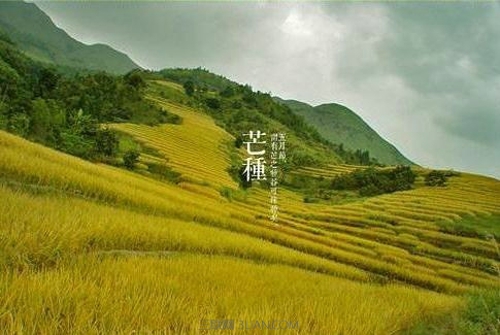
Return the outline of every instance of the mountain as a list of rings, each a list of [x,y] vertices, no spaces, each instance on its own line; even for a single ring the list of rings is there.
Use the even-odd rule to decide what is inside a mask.
[[[288,107],[275,101],[271,95],[260,91],[254,92],[250,85],[243,85],[201,68],[195,69],[165,69],[158,72],[160,78],[181,85],[191,84],[193,91],[190,95],[191,104],[203,108],[218,124],[237,139],[252,129],[264,129],[268,132],[282,132],[287,134],[287,162],[295,166],[314,166],[337,163],[349,163],[335,151],[336,147],[320,135],[318,131],[301,116],[293,113]],[[161,92],[156,93],[174,99],[175,94],[169,93],[162,87]],[[180,99],[179,103],[186,104],[185,99]]]
[[[119,77],[101,72],[62,77],[56,69],[32,60],[0,33],[0,254],[0,315],[1,334],[32,334],[151,333],[152,328],[168,334],[197,334],[219,321],[258,334],[287,327],[301,334],[454,334],[491,334],[498,325],[500,290],[498,253],[500,180],[468,174],[411,167],[417,180],[411,188],[381,195],[366,192],[399,185],[400,176],[409,176],[407,169],[359,169],[358,164],[350,165],[335,150],[339,147],[324,139],[310,123],[266,93],[258,92],[202,69],[173,69],[156,72],[138,70]],[[270,188],[274,171],[266,164],[269,183],[244,184],[242,170],[250,154],[240,135],[251,130],[286,133],[286,161],[277,165],[275,190]],[[367,132],[349,110],[350,119],[339,113],[330,116],[350,131]],[[436,174],[447,178],[445,187],[433,187],[424,181]],[[279,208],[278,222],[268,215]],[[308,106],[315,113],[323,113],[321,108]],[[117,302],[126,302],[123,308],[115,308]]]
[[[41,62],[63,66],[92,70],[102,70],[112,73],[121,74],[140,67],[125,54],[115,50],[107,45],[101,44],[87,45],[72,38],[64,31],[56,26],[50,18],[34,4],[17,1],[1,1],[0,6],[0,28],[30,57]]]
[[[129,169],[86,161],[39,145],[0,130],[0,232],[1,236],[0,269],[2,313],[8,316],[0,318],[1,333],[52,334],[112,334],[151,333],[151,329],[164,329],[166,334],[200,334],[200,320],[225,316],[267,322],[247,334],[266,334],[274,314],[297,325],[294,334],[445,334],[433,330],[440,325],[452,334],[494,334],[500,302],[498,267],[499,207],[500,181],[464,173],[450,178],[447,187],[429,187],[420,182],[415,189],[367,198],[344,194],[331,194],[331,203],[309,203],[299,192],[279,183],[279,222],[274,224],[269,218],[271,191],[259,186],[242,189],[226,174],[231,161],[229,146],[223,146],[234,138],[196,106],[177,103],[170,96],[186,94],[170,82],[158,80],[151,83],[157,90],[150,95],[157,106],[179,116],[184,122],[153,127],[143,124],[125,123],[109,125],[129,137],[125,144],[130,148],[135,141],[148,150],[142,152],[139,163]],[[358,167],[341,165],[299,172],[297,178],[335,175],[339,170],[352,171]],[[412,325],[429,326],[429,331],[405,332]],[[451,328],[462,324],[475,331],[464,331]],[[169,179],[172,171],[181,175],[175,182]],[[421,180],[427,172],[415,167]],[[125,302],[122,308],[114,308],[118,302]]]
[[[340,184],[374,179],[391,185],[372,169],[361,172],[331,151],[337,147],[323,138],[305,119],[266,93],[255,92],[247,85],[240,85],[202,69],[189,70],[133,71],[121,77],[99,72],[75,77],[58,75],[57,71],[30,59],[0,33],[0,270],[0,314],[9,311],[8,318],[0,318],[0,328],[13,335],[21,328],[26,334],[127,333],[161,328],[172,334],[200,334],[199,318],[230,315],[246,320],[292,320],[289,327],[305,327],[298,333],[321,334],[346,333],[355,335],[391,333],[434,320],[449,328],[440,318],[479,329],[475,324],[499,305],[498,256],[499,180],[449,171],[446,187],[432,187],[424,183],[431,171],[412,166],[418,180],[411,189],[380,195],[333,188]],[[251,185],[241,184],[241,169],[247,158],[245,147],[236,145],[242,132],[254,129],[286,133],[286,164],[278,165],[279,191],[260,182]],[[488,335],[498,321],[495,314],[479,333]],[[113,308],[117,301],[126,301],[131,308]],[[166,119],[151,122],[155,112]],[[278,222],[268,215],[279,209]],[[468,334],[472,332],[453,329],[453,334]],[[378,170],[386,176],[397,176],[382,169]],[[334,115],[345,124],[354,124]],[[101,129],[97,122],[108,123]],[[267,164],[268,178],[273,176]]]
[[[44,63],[55,64],[61,67],[66,67],[93,70],[103,70],[111,73],[122,74],[139,67],[126,55],[115,50],[105,44],[86,45],[74,39],[61,29],[55,26],[51,19],[34,4],[17,1],[0,2],[0,29],[29,57]],[[359,149],[368,150],[371,156],[386,164],[412,164],[396,148],[383,139],[360,118],[350,110],[340,105],[332,104],[313,107],[297,101],[282,101],[298,115],[302,117],[311,125],[316,127],[321,136],[335,143],[343,143],[345,149],[354,150]],[[236,88],[237,84],[225,78],[219,78],[201,71],[189,71],[189,76],[193,81],[206,89],[222,92],[227,87]],[[177,70],[162,71],[162,75],[168,79],[179,82],[186,77],[186,73]],[[288,116],[292,123],[296,123],[293,117]],[[275,111],[280,107],[270,107]],[[266,104],[266,108],[271,106],[270,102]],[[280,120],[282,124],[287,120]]]
[[[315,127],[322,136],[331,141],[338,144],[343,143],[344,148],[352,150],[360,149],[369,151],[371,157],[375,158],[381,163],[391,165],[396,165],[401,164],[408,165],[414,163],[400,153],[397,148],[385,140],[379,135],[359,116],[347,107],[333,103],[316,106],[312,106],[305,103],[293,100],[277,100],[289,107],[293,112],[305,118],[305,120]]]

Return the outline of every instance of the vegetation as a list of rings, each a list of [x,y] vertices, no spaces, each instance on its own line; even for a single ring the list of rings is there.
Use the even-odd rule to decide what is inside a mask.
[[[161,329],[166,326],[172,333],[197,332],[196,318],[238,318],[253,319],[277,315],[297,319],[302,325],[299,332],[310,334],[330,329],[357,334],[383,334],[404,330],[433,315],[443,315],[460,310],[466,301],[459,295],[476,287],[491,288],[498,284],[494,246],[480,239],[440,232],[437,223],[443,220],[455,221],[464,216],[497,212],[498,183],[490,179],[468,175],[452,179],[448,188],[418,188],[339,205],[305,204],[297,193],[280,187],[280,225],[274,228],[263,214],[268,208],[268,192],[260,188],[251,188],[240,194],[233,179],[224,173],[230,165],[229,148],[232,138],[215,124],[210,117],[183,106],[156,100],[159,106],[182,116],[182,125],[165,124],[154,127],[134,124],[112,124],[109,128],[128,133],[152,153],[141,155],[143,163],[166,164],[181,174],[178,184],[163,182],[140,174],[79,160],[0,131],[0,170],[2,177],[0,191],[2,216],[0,228],[7,247],[1,255],[2,281],[0,295],[9,295],[1,315],[13,315],[0,318],[4,330],[22,328],[36,332],[95,332]],[[356,167],[334,166],[331,173],[327,168],[298,173],[308,178],[314,172],[334,175],[340,171],[354,171]],[[284,300],[310,307],[311,315],[294,305],[287,309],[276,298],[277,291]],[[105,306],[128,298],[130,309],[110,309]],[[254,307],[250,302],[257,288],[268,287]],[[362,324],[352,314],[354,310],[370,317]],[[249,297],[247,303],[236,302],[234,291]],[[29,309],[21,308],[22,301],[31,301]],[[153,295],[156,307],[147,305]],[[393,316],[389,319],[380,314],[381,310]],[[331,287],[342,295],[332,296]],[[306,300],[293,294],[299,290]],[[444,295],[429,291],[442,291],[453,295]],[[182,301],[191,301],[188,309]],[[333,309],[339,313],[321,313]],[[94,301],[100,301],[100,308],[95,307]],[[87,298],[83,304],[82,291]]]
[[[0,30],[4,30],[4,33],[10,36],[11,40],[15,42],[23,52],[40,62],[56,66],[64,72],[73,73],[85,71],[105,71],[115,74],[124,74],[139,67],[126,55],[103,44],[87,45],[72,38],[67,33],[55,26],[53,22],[35,4],[21,1],[0,2]],[[27,18],[37,24],[26,25]]]
[[[425,179],[425,185],[430,186],[440,186],[438,187],[446,186],[449,177],[456,176],[458,175],[458,173],[451,171],[445,171],[433,170],[426,174]]]
[[[355,149],[357,150],[349,150],[345,149],[343,143],[334,145],[334,150],[337,154],[340,157],[347,163],[357,165],[362,165],[366,166],[373,165],[381,165],[376,158],[370,157],[370,152],[367,150]]]
[[[115,156],[118,150],[119,142],[117,134],[111,130],[107,127],[97,130],[95,140],[95,145],[97,153],[100,153],[107,157],[111,157]]]
[[[183,87],[185,91],[185,92],[188,96],[192,96],[194,94],[195,90],[194,83],[190,80],[187,81],[183,83]]]
[[[452,335],[459,334],[464,335],[489,334],[493,335],[500,334],[500,290],[493,290],[491,291],[479,291],[467,297],[467,307],[462,311],[456,312],[446,317],[439,317],[420,323],[406,332],[407,335],[424,335],[428,334],[443,335]]]
[[[170,167],[165,164],[161,163],[147,163],[148,171],[149,172],[161,180],[166,181],[173,182],[171,183],[177,184],[181,182],[181,174],[175,171]]]
[[[473,216],[469,215],[464,217],[459,220],[450,222],[444,220],[437,223],[441,232],[442,231],[450,234],[487,239],[493,238],[500,242],[500,224],[499,226],[500,219],[500,215],[489,215]]]
[[[241,142],[243,134],[253,129],[264,129],[270,132],[283,132],[287,134],[288,150],[290,154],[288,158],[288,167],[308,165],[315,165],[321,163],[343,160],[351,163],[366,165],[377,163],[369,157],[369,152],[360,150],[352,151],[344,149],[342,145],[335,145],[326,140],[311,126],[301,117],[292,112],[290,108],[275,101],[269,93],[254,92],[249,85],[240,85],[220,76],[215,75],[202,68],[197,69],[167,69],[159,72],[162,77],[176,82],[183,86],[186,94],[192,98],[191,106],[203,106],[206,111],[217,123]]]
[[[323,137],[333,143],[337,144],[337,154],[344,159],[346,163],[367,165],[371,164],[398,165],[412,165],[413,163],[405,157],[391,144],[378,135],[369,125],[354,112],[347,107],[334,103],[319,105],[314,107],[302,102],[291,100],[283,100],[276,98],[277,101],[287,106],[295,113],[303,117],[310,124],[314,126]],[[363,152],[369,152],[369,157],[359,155],[358,151]]]
[[[41,65],[29,59],[16,49],[7,37],[0,38],[0,97],[0,128],[73,155],[88,159],[99,160],[108,160],[116,155],[117,138],[110,129],[99,125],[111,122],[132,122],[153,125],[164,123],[181,124],[182,118],[154,105],[144,98],[145,81],[140,71],[133,71],[121,77],[114,76],[104,73],[87,74],[70,77],[64,76],[55,69]]]
[[[121,77],[98,73],[67,77],[28,60],[3,38],[1,70],[1,124],[11,132],[0,131],[0,269],[0,328],[8,333],[74,334],[105,333],[150,333],[185,334],[200,333],[201,319],[269,320],[279,318],[299,323],[298,334],[390,334],[410,332],[496,333],[500,268],[497,236],[499,181],[468,174],[446,180],[447,187],[425,187],[425,171],[403,166],[385,168],[343,164],[343,159],[331,151],[339,148],[318,136],[300,117],[287,117],[289,111],[275,102],[270,96],[201,70],[135,71]],[[269,191],[264,187],[241,187],[242,139],[235,135],[255,127],[287,132],[291,164],[285,165],[278,192],[279,224],[269,222]],[[97,164],[52,149],[111,163]],[[113,156],[122,157],[128,169],[118,168]],[[360,164],[366,163],[370,153],[359,151]],[[442,323],[445,317],[456,322],[451,326]],[[33,143],[14,134],[39,142]]]
[[[332,181],[331,186],[333,189],[340,190],[358,190],[361,196],[371,196],[386,193],[390,193],[398,191],[409,190],[415,181],[416,176],[409,166],[398,166],[391,169],[380,169],[370,168],[362,170],[358,169],[353,172],[335,177]]]
[[[130,150],[126,152],[123,157],[124,166],[128,169],[133,170],[135,166],[135,165],[139,160],[140,153],[138,151],[134,150]]]

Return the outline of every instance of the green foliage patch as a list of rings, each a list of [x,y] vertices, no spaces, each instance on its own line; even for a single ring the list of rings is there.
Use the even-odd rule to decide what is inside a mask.
[[[6,37],[0,37],[0,128],[67,153],[87,159],[103,161],[109,161],[115,158],[118,152],[118,138],[114,131],[100,125],[105,123],[128,122],[156,125],[163,123],[182,124],[182,118],[159,107],[145,99],[146,82],[142,71],[134,70],[123,76],[116,76],[102,72],[76,74],[71,76],[65,75],[57,69],[38,63],[28,58]]]
[[[331,183],[331,188],[337,190],[357,190],[361,196],[372,196],[380,194],[389,193],[411,189],[416,179],[416,175],[409,166],[399,166],[389,169],[374,169],[376,168],[359,169],[347,174],[343,174],[334,178]]]
[[[406,335],[426,335],[430,334],[437,335],[496,335],[500,334],[500,290],[478,291],[471,295],[467,296],[467,306],[463,311],[425,321],[418,324],[402,333]]]

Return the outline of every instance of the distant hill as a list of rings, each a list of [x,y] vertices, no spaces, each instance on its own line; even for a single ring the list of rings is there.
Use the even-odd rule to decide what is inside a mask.
[[[72,38],[64,31],[56,26],[49,17],[34,4],[20,1],[0,1],[0,28],[30,57],[41,62],[76,68],[92,70],[103,70],[111,73],[122,74],[139,67],[126,55],[104,44],[86,45]]]
[[[255,92],[249,85],[242,85],[222,76],[213,73],[203,68],[189,69],[164,69],[158,72],[160,78],[183,85],[189,82],[193,85],[193,92],[190,96],[190,103],[182,100],[176,101],[182,104],[190,104],[194,106],[201,107],[223,128],[237,139],[252,129],[264,129],[268,132],[282,132],[287,134],[287,162],[295,166],[313,166],[337,163],[349,163],[335,151],[336,147],[319,134],[319,132],[302,117],[294,113],[286,106],[275,101],[271,95],[259,91]],[[162,87],[156,94],[173,99],[173,94],[167,92],[166,87]]]
[[[452,171],[434,171],[422,168],[362,168],[354,153],[331,141],[371,151],[384,162],[410,162],[350,110],[334,103],[315,107],[295,101],[283,101],[202,69],[135,70],[121,76],[100,72],[69,76],[60,74],[63,65],[48,66],[30,58],[0,29],[0,230],[1,334],[40,334],[145,333],[152,329],[175,334],[196,334],[201,330],[244,329],[254,334],[287,329],[300,334],[497,334],[500,302],[499,259],[500,223],[500,180]],[[266,131],[267,148],[243,135],[251,130]],[[267,176],[252,184],[246,180],[245,171],[255,175],[256,167]],[[273,132],[285,133],[286,141],[272,147]],[[204,322],[228,314],[241,321],[225,319],[223,323]],[[36,17],[26,16],[24,24],[38,26]],[[279,151],[277,169],[271,166],[275,150]],[[251,151],[269,148],[265,153],[252,155]],[[122,308],[114,308],[121,301],[128,303]],[[40,37],[50,41],[50,33]]]
[[[342,143],[346,149],[354,150],[359,149],[369,151],[371,157],[375,158],[381,163],[390,165],[405,164],[415,164],[401,154],[394,146],[385,140],[379,135],[365,122],[356,113],[344,106],[333,103],[320,105],[314,107],[305,103],[293,100],[284,100],[277,98],[277,100],[289,107],[295,113],[301,116],[312,125],[317,128],[318,132],[325,138],[333,142],[338,144]]]
[[[212,111],[211,116],[218,121],[229,132],[235,136],[241,131],[241,125],[247,126],[257,119],[257,124],[269,126],[277,121],[298,137],[297,145],[302,146],[306,145],[311,153],[326,145],[325,150],[339,162],[357,165],[367,165],[372,164],[376,161],[387,165],[413,165],[411,161],[405,157],[392,145],[382,138],[358,116],[346,107],[335,104],[329,104],[313,107],[305,103],[293,100],[283,100],[265,93],[257,92],[252,93],[252,88],[248,85],[241,85],[227,78],[201,68],[193,69],[165,69],[158,72],[161,78],[181,84],[191,82],[198,92],[194,96],[198,103],[204,105],[207,100],[216,100],[217,108],[211,108],[207,106],[207,110]],[[321,160],[300,159],[302,165],[317,165]],[[317,156],[317,152],[311,156]]]

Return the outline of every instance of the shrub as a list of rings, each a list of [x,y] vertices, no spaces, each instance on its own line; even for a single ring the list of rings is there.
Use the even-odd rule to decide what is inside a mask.
[[[159,110],[158,117],[158,122],[161,123],[166,123],[175,124],[177,125],[182,124],[183,118],[180,116],[176,114],[169,112],[162,108]]]
[[[181,174],[173,170],[168,166],[164,164],[153,163],[149,163],[148,165],[147,163],[148,169],[148,171],[156,176],[161,180],[166,180],[176,184],[180,182],[180,180]]]
[[[436,170],[432,170],[432,171],[428,173],[425,177],[425,184],[428,186],[440,186],[438,187],[446,186],[446,181],[447,183],[448,178],[447,174],[445,172]]]
[[[369,184],[369,185],[363,187],[359,190],[359,194],[362,196],[372,196],[377,195],[381,193],[381,191],[378,187],[373,184]]]
[[[209,108],[214,109],[220,109],[221,105],[220,101],[218,99],[214,98],[207,98],[205,101],[206,104]]]
[[[304,203],[318,203],[319,201],[320,200],[312,196],[305,196],[303,199]]]
[[[233,200],[233,189],[232,189],[228,187],[222,187],[220,190],[220,194],[224,197],[231,201]]]
[[[195,91],[195,87],[193,81],[189,80],[183,84],[185,91],[185,92],[188,96],[192,96],[193,95]]]
[[[137,90],[145,88],[147,86],[146,82],[141,74],[139,70],[132,70],[123,77],[125,83],[131,86],[135,89]]]
[[[119,142],[116,133],[108,128],[103,128],[96,132],[95,142],[95,146],[96,154],[104,156],[109,157],[115,156],[118,150],[118,146]]]
[[[338,190],[358,190],[361,196],[369,196],[411,189],[412,185],[415,181],[416,176],[409,166],[398,166],[390,170],[378,170],[374,168],[362,169],[358,169],[353,172],[341,175],[334,178],[331,183],[331,188]]]
[[[134,169],[136,163],[138,162],[140,154],[137,150],[129,150],[124,154],[123,158],[124,164],[126,168],[131,170]]]

